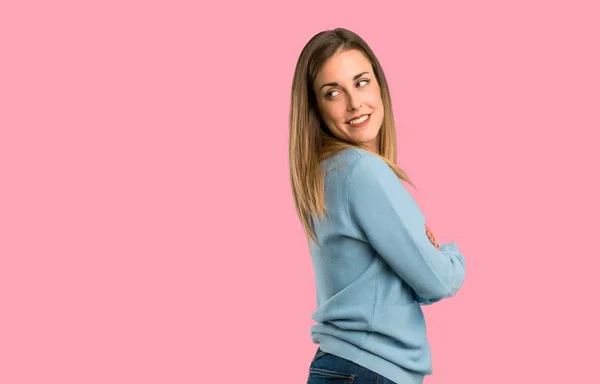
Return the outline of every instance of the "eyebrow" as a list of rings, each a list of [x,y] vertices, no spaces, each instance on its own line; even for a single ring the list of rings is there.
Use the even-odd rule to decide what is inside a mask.
[[[321,89],[327,86],[339,86],[339,83],[335,82],[330,82],[332,83],[327,83],[322,85],[319,90],[323,90]],[[358,74],[353,77],[353,80],[356,80],[365,74],[369,73],[368,70],[367,72],[363,72]]]

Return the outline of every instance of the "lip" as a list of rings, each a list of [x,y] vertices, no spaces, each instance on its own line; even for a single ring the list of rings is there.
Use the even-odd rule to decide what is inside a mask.
[[[355,119],[357,119],[361,117],[371,115],[369,114],[360,114],[362,115],[358,115],[353,117],[347,121],[345,122],[349,124],[349,122]]]
[[[345,123],[354,128],[357,128],[362,127],[366,125],[370,122],[370,115],[372,114],[363,114],[351,118],[351,119]],[[368,116],[368,118],[363,122],[359,124],[356,124],[352,125],[348,122],[350,121],[364,116]]]

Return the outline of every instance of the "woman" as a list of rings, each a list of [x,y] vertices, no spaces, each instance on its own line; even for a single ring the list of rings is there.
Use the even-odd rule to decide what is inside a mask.
[[[396,164],[396,136],[389,88],[380,63],[365,41],[349,30],[338,28],[316,34],[302,50],[294,74],[291,99],[289,156],[292,188],[298,216],[306,232],[314,266],[318,308],[312,317],[317,324],[311,328],[312,339],[319,347],[310,366],[308,384],[325,383],[392,383],[405,384],[422,383],[425,375],[432,373],[430,352],[421,304],[429,304],[454,295],[462,285],[465,273],[464,260],[455,243],[437,245],[419,208],[401,182],[411,181]]]

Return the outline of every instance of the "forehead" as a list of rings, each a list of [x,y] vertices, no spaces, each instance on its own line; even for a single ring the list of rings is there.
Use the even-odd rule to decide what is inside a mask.
[[[315,79],[315,85],[319,86],[321,84],[332,82],[341,82],[352,81],[354,76],[362,72],[372,72],[372,67],[369,61],[360,50],[350,50],[335,54],[325,62],[319,71]]]

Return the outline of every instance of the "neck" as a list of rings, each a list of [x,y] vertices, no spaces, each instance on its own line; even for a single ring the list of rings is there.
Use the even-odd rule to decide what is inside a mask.
[[[377,138],[370,142],[364,144],[366,149],[376,154],[379,154],[379,139],[377,136]]]

